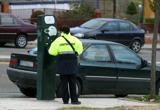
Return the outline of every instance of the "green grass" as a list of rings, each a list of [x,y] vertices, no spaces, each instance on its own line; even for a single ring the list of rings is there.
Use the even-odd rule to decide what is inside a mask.
[[[159,110],[160,106],[152,106],[148,105],[150,106],[134,106],[130,107],[132,106],[126,107],[122,106],[122,107],[106,108],[94,108],[80,107],[72,107],[57,109],[60,110]]]
[[[81,107],[70,107],[66,108],[62,108],[57,110],[125,110],[124,107],[120,107],[110,108],[95,108]]]
[[[147,102],[151,102],[160,103],[160,96],[156,96],[153,98],[152,99],[150,95],[145,95],[147,96],[143,96],[137,97],[139,96],[135,97],[129,97],[129,99],[133,99],[138,101]]]

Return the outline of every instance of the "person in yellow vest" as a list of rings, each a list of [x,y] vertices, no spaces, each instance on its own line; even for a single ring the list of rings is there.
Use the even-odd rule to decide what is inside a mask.
[[[66,26],[62,26],[60,30],[61,32],[61,33],[60,37],[59,37],[52,42],[50,47],[48,51],[50,55],[57,56],[56,61],[57,69],[57,73],[60,74],[60,77],[62,85],[62,99],[64,104],[68,104],[69,102],[69,91],[70,93],[71,103],[74,104],[80,104],[82,103],[78,100],[78,96],[76,93],[76,76],[78,73],[78,65],[79,67],[78,61],[78,57],[83,51],[83,47],[82,43],[79,39],[75,37],[70,34],[70,30],[68,26],[64,25]],[[69,84],[69,88],[68,90],[68,86]]]

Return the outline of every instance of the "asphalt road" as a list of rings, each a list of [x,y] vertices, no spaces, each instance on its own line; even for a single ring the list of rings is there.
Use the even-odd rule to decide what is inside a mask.
[[[26,48],[15,48],[13,44],[6,44],[5,46],[1,47],[0,48],[0,55],[5,55],[3,56],[7,55],[7,56],[11,54],[12,53],[26,53],[27,51],[28,50],[35,47],[35,45],[27,45]]]
[[[141,50],[138,54],[144,59],[148,61],[151,61],[152,53],[152,51],[150,50]],[[158,62],[160,62],[160,50],[157,50],[156,54],[157,52],[156,57],[157,57],[156,60]]]
[[[6,70],[8,66],[8,64],[6,63],[0,63],[0,98],[7,97],[11,97],[15,96],[15,95],[19,97],[19,96],[23,96],[20,92],[18,88],[9,80],[7,74],[6,75]]]

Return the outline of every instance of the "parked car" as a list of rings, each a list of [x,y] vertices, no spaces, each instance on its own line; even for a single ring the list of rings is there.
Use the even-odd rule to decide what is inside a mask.
[[[96,18],[88,21],[79,26],[71,28],[71,34],[77,37],[82,38],[94,39],[103,40],[111,41],[121,43],[125,45],[130,47],[130,48],[136,52],[139,52],[144,43],[144,30],[141,29],[131,22],[126,20],[117,19],[101,18]]]
[[[14,43],[16,47],[20,48],[24,48],[27,44],[28,41],[32,41],[36,39],[37,38],[36,31],[36,26],[23,21],[23,20],[20,19],[10,14],[2,13],[0,13],[0,46],[2,46],[6,44],[7,43]]]
[[[151,65],[144,60],[133,51],[127,47],[121,44],[113,42],[97,40],[91,40],[81,39],[84,45],[84,51],[80,57],[80,73],[77,77],[77,84],[76,82],[77,90],[77,95],[82,94],[113,94],[118,97],[119,96],[125,96],[129,94],[148,94],[150,90],[151,72]],[[11,57],[9,66],[7,72],[9,79],[16,85],[17,85],[21,92],[27,96],[35,96],[36,94],[37,67],[37,58],[36,60],[37,53],[37,49],[35,48],[30,51],[28,55],[24,54],[12,54]],[[159,94],[160,90],[160,67],[157,67],[156,82],[156,93]],[[57,96],[61,96],[61,85],[58,74],[56,74],[56,92]]]

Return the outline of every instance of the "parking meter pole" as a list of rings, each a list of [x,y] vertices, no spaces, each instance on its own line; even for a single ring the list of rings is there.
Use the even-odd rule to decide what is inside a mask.
[[[48,49],[50,45],[50,44],[57,36],[57,31],[55,27],[55,21],[53,16],[48,16],[42,15],[38,17],[38,25],[37,23],[38,33],[37,31],[38,35],[38,64],[37,87],[37,99],[40,100],[53,100],[55,97],[55,79],[56,73],[55,75],[54,57],[49,55],[48,53]],[[49,30],[49,29],[53,29],[53,30]],[[51,31],[51,35],[49,32]],[[50,28],[51,27],[53,28]]]

